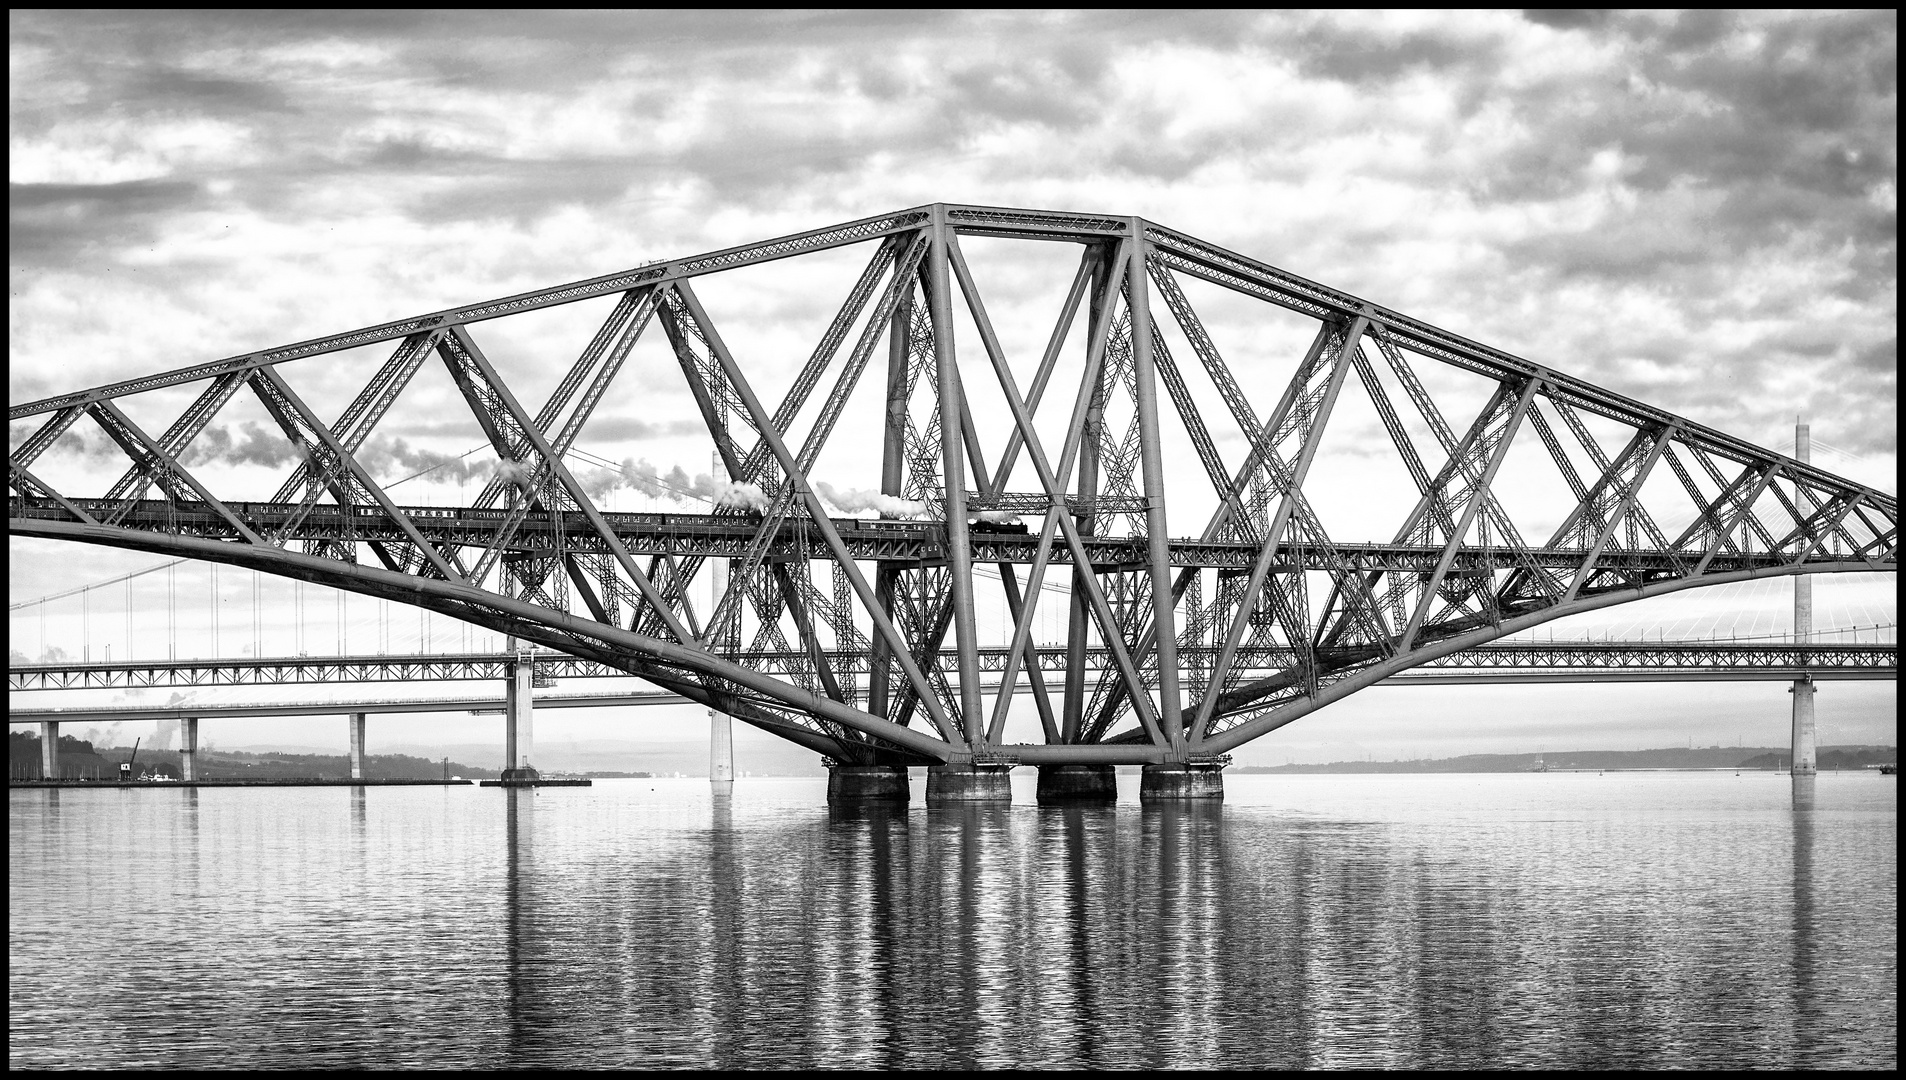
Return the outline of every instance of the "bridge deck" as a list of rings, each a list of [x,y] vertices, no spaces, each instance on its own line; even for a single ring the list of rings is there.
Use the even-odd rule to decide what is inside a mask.
[[[631,554],[732,557],[743,555],[756,536],[760,520],[753,514],[604,513],[603,518]],[[224,505],[261,535],[296,541],[406,542],[406,534],[378,508],[342,509],[329,503],[302,510],[293,503],[234,501]],[[946,524],[938,521],[831,518],[831,523],[853,558],[912,566],[942,566],[948,557]],[[217,540],[240,539],[232,523],[205,504],[152,499],[128,503],[99,499],[73,499],[71,504],[123,527]],[[1332,557],[1300,543],[1288,544],[1270,572],[1335,569],[1339,558],[1356,570],[1424,573],[1435,568],[1443,548],[1434,544],[1338,542]],[[503,544],[514,555],[550,555],[560,549],[571,553],[608,551],[580,512],[528,511]],[[513,511],[464,507],[399,506],[399,510],[433,544],[484,547],[494,543]],[[1172,566],[1249,571],[1259,550],[1250,542],[1175,538],[1169,541]],[[970,536],[973,562],[1029,565],[1038,557],[1039,537],[1023,527],[975,527]],[[792,515],[781,524],[767,552],[768,562],[825,557],[825,540],[815,520]],[[1141,568],[1147,563],[1147,536],[1083,536],[1083,547],[1098,572]],[[1637,572],[1680,572],[1701,550],[1623,550],[1623,564]],[[1792,556],[1777,551],[1718,552],[1707,564],[1711,573],[1792,565]],[[1508,568],[1524,556],[1501,546],[1460,548],[1452,565],[1459,569]],[[1592,553],[1584,547],[1529,548],[1527,557],[1544,568],[1574,570]],[[11,498],[8,516],[21,519],[70,520],[58,504]],[[986,502],[1020,507],[1021,513],[1044,514],[1031,495],[1004,495]],[[1054,565],[1071,565],[1071,553],[1064,544],[1056,544],[1049,560]],[[1814,557],[1821,562],[1843,562],[1844,556],[1822,551]]]
[[[1897,679],[1898,644],[1819,644],[1712,642],[1546,642],[1492,644],[1431,659],[1411,672],[1391,677],[1386,683],[1545,681],[1791,680],[1805,674],[1817,679]],[[291,685],[475,681],[505,680],[516,655],[486,652],[457,654],[144,661],[18,665],[8,669],[10,691],[196,686]],[[626,671],[559,653],[540,651],[531,653],[538,681],[632,677]],[[1246,649],[1240,660],[1252,670],[1280,671],[1294,661],[1287,649]],[[760,670],[778,671],[803,657],[771,651],[741,651],[729,658]],[[832,649],[825,654],[836,672],[865,674],[867,654]],[[981,669],[995,673],[1005,667],[1006,648],[981,649]],[[1056,649],[1041,654],[1042,670],[1057,677],[1064,672],[1064,654]],[[1102,671],[1113,662],[1107,650],[1093,649],[1083,654],[1089,671]],[[1187,663],[1197,664],[1210,650],[1187,648],[1181,652]],[[952,675],[956,657],[942,652],[939,666]]]

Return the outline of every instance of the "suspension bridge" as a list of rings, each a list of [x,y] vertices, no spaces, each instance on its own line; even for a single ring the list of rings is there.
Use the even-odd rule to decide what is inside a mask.
[[[1227,752],[1370,686],[1407,678],[1771,671],[1795,680],[1797,772],[1801,700],[1828,670],[1894,678],[1892,621],[1873,620],[1872,642],[1817,640],[1799,602],[1786,651],[1749,642],[1641,641],[1543,649],[1527,636],[1557,620],[1731,583],[1896,571],[1896,498],[1788,456],[1141,219],[936,204],[10,406],[11,533],[150,552],[323,588],[343,613],[349,596],[402,606],[466,655],[411,665],[502,665],[508,725],[525,724],[537,668],[573,664],[626,674],[826,755],[832,798],[905,798],[907,766],[929,766],[929,800],[1003,799],[1008,768],[1038,765],[1043,796],[1106,798],[1114,765],[1143,765],[1146,798],[1215,797]],[[91,679],[254,678],[406,669],[350,653],[266,660],[254,575],[252,658],[10,662],[15,689]],[[803,359],[749,326],[757,308],[720,294],[724,280],[751,275],[755,286],[806,294],[835,279],[845,297]],[[533,414],[511,324],[564,308],[593,312],[574,359]],[[676,459],[719,463],[703,477],[582,449],[583,440],[663,429],[701,439]],[[455,422],[478,451],[420,455],[388,432]],[[628,494],[702,497],[710,513],[677,515],[616,506]],[[398,499],[393,488],[431,472],[456,474],[455,500]],[[221,653],[225,597],[213,578],[209,638]],[[300,592],[295,634],[316,633]]]

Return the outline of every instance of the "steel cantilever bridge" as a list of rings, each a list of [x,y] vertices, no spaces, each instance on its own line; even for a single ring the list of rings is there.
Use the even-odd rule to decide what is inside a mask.
[[[1139,218],[935,204],[12,406],[10,532],[218,561],[424,607],[634,675],[856,767],[1146,764],[1170,771],[1218,767],[1226,751],[1405,670],[1562,616],[1705,585],[1776,575],[1896,569],[1897,499],[1688,420]],[[685,385],[726,475],[727,502],[705,516],[608,513],[566,461],[600,405],[657,376],[630,362],[643,335]],[[856,245],[865,267],[778,402],[758,392],[763,369],[729,346],[694,286],[707,277],[774,262],[783,288],[808,284],[802,257]],[[441,363],[497,460],[496,474],[467,507],[400,505],[365,463],[371,437],[432,361]],[[1356,537],[1328,533],[1317,509],[1319,447],[1350,398],[1375,416],[1415,494],[1392,508],[1393,527]],[[478,344],[487,322],[596,298],[615,305],[544,403],[532,412]],[[965,249],[1010,242],[1069,245],[1078,252],[1037,348],[1009,356]],[[192,461],[193,441],[240,395],[254,397],[296,452],[269,498],[227,490]],[[1235,367],[1190,302],[1187,286],[1232,308],[1309,320],[1309,346],[1283,359],[1274,391],[1251,401]],[[295,385],[327,370],[304,360],[382,343],[392,352],[338,416],[321,417]],[[84,421],[110,439],[123,468],[68,482],[34,466]],[[848,516],[816,465],[847,453],[878,470],[880,520]],[[1502,479],[1533,457],[1562,508],[1533,533]],[[128,399],[169,392],[191,402],[162,430],[133,422]],[[1009,707],[1024,692],[1036,710],[1041,740],[1008,742]],[[1064,644],[1034,641],[1042,604],[1064,624]],[[981,619],[978,591],[1002,589],[1005,617]],[[1482,389],[1458,404],[1436,387],[1457,376]],[[1223,344],[1258,356],[1253,330]]]

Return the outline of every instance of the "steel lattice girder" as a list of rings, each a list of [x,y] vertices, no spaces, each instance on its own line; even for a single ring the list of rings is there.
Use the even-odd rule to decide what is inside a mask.
[[[13,665],[8,670],[10,691],[100,689],[473,681],[492,682],[507,679],[517,654],[470,653],[335,657],[313,656],[152,661],[84,662]],[[1650,670],[1676,673],[1811,672],[1816,677],[1897,679],[1898,647],[1892,644],[1691,641],[1641,643],[1581,641],[1485,645],[1431,660],[1412,670],[1437,671],[1529,672]],[[623,670],[561,653],[539,653],[532,658],[538,678],[556,680],[627,678]],[[1290,649],[1243,651],[1237,661],[1251,671],[1279,671],[1294,662]],[[728,658],[753,668],[778,674],[789,657],[784,651],[739,651]],[[864,649],[827,651],[829,662],[840,672],[866,674],[871,654]],[[980,663],[989,674],[1004,670],[1008,653],[1004,647],[982,649]],[[1090,670],[1103,671],[1111,664],[1106,649],[1089,649],[1085,654]],[[1185,649],[1188,666],[1207,660],[1214,649]],[[1057,674],[1058,653],[1048,662]]]
[[[1013,691],[1026,681],[1037,702],[1047,744],[1012,748],[1021,760],[1190,760],[1224,751],[1388,676],[1567,614],[1707,584],[1773,575],[1896,569],[1896,500],[1862,485],[1142,219],[935,204],[9,407],[10,421],[29,426],[10,462],[12,531],[193,555],[418,604],[639,675],[844,760],[964,760],[998,751]],[[758,492],[760,502],[703,515],[606,514],[564,464],[648,326],[658,324],[731,482]],[[692,284],[698,277],[862,243],[872,256],[781,400],[762,401]],[[356,457],[432,355],[442,362],[501,465],[470,507],[398,505]],[[1367,396],[1419,498],[1390,537],[1330,537],[1304,486],[1340,397]],[[1082,254],[1031,381],[1011,365],[961,241],[980,237],[1078,244]],[[1182,285],[1196,280],[1315,319],[1316,338],[1268,413],[1254,407]],[[471,329],[485,321],[608,295],[619,300],[534,416],[485,356]],[[810,475],[885,338],[885,416],[850,418],[849,428],[882,430],[881,496],[919,506],[932,521],[834,519]],[[301,453],[269,501],[222,499],[186,464],[194,439],[247,387]],[[1547,456],[1575,503],[1547,541],[1531,545],[1495,486],[1500,468],[1528,446]],[[297,360],[383,342],[396,350],[329,425],[293,389]],[[103,429],[126,457],[124,469],[61,493],[31,469],[83,419]],[[1216,508],[1197,537],[1167,535],[1167,425],[1187,436]],[[1412,366],[1426,358],[1494,384],[1482,411],[1453,418]],[[188,385],[198,394],[156,439],[138,429],[117,399]],[[968,396],[975,382],[996,383],[1011,422],[1001,446],[987,446]],[[979,567],[998,579],[1009,614],[988,641],[974,611]],[[691,602],[699,574],[717,561],[733,565],[727,589],[709,611]],[[1068,643],[1058,649],[1031,640],[1040,603],[1065,609]],[[1662,485],[1684,499],[1694,521],[1678,531],[1659,526]],[[1033,421],[1041,405],[1068,418],[1062,439],[1044,443]],[[1040,524],[1020,534],[973,525],[1001,512],[1026,515]],[[1203,416],[1190,378],[1208,381],[1225,409]],[[1076,387],[1052,381],[1066,352],[1083,364]],[[1243,440],[1242,461],[1226,462],[1219,428]],[[1584,416],[1627,433],[1606,447]],[[995,671],[1003,687],[988,706],[979,676]],[[955,347],[956,309],[979,338]],[[1007,489],[1030,472],[1036,490]]]

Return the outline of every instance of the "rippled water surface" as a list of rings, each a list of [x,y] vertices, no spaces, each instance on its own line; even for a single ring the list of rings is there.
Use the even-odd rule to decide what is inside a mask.
[[[741,780],[733,800],[713,801],[703,780],[607,781],[588,789],[12,790],[9,808],[9,1065],[813,1067],[1896,1066],[1896,787],[1893,777],[1822,775],[1811,810],[1794,810],[1788,778],[1769,774],[1577,774],[1454,776],[1229,776],[1223,807],[1037,809],[1025,769],[1012,808],[925,810],[894,812],[829,812],[821,781]]]

